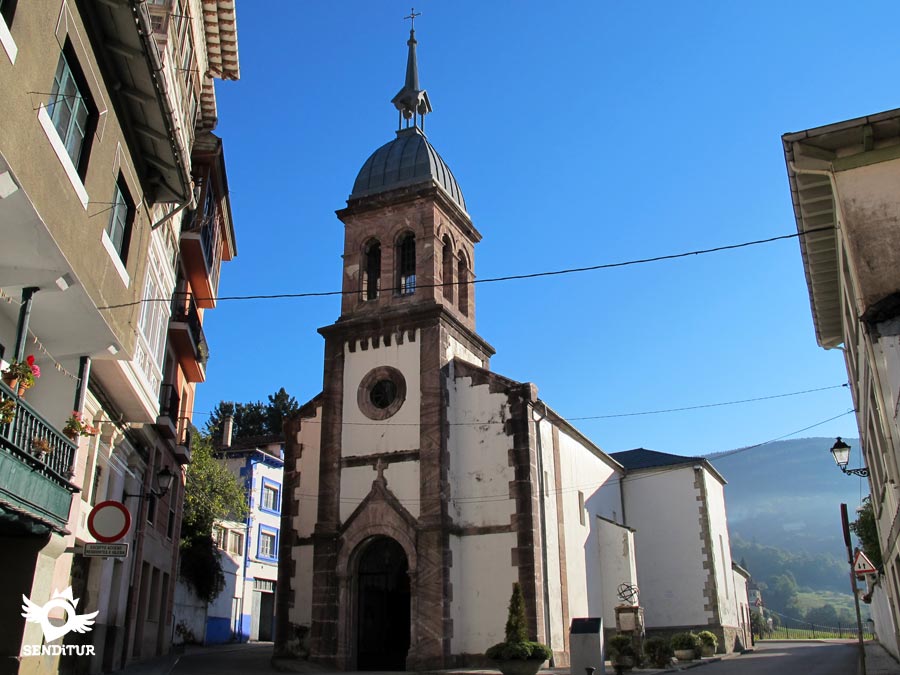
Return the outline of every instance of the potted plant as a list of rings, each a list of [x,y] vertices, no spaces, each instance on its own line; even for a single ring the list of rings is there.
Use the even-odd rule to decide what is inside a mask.
[[[700,650],[700,644],[699,640],[695,634],[688,632],[683,632],[674,634],[671,640],[671,645],[674,651],[675,657],[680,661],[690,661],[695,659]]]
[[[35,363],[35,356],[29,355],[24,361],[14,360],[0,374],[3,380],[11,389],[16,390],[19,396],[22,396],[26,390],[34,385],[36,379],[40,377],[41,372],[39,367]]]
[[[674,655],[673,649],[669,641],[665,638],[657,636],[647,639],[644,644],[644,649],[649,659],[656,668],[664,668],[668,667]]]
[[[514,583],[508,610],[508,617],[505,631],[506,641],[491,646],[486,652],[486,657],[496,662],[498,668],[505,675],[533,675],[539,671],[542,664],[552,656],[551,650],[544,644],[527,640],[524,598],[519,583]]]
[[[623,634],[617,634],[610,639],[608,643],[608,652],[610,661],[616,672],[619,675],[626,670],[631,670],[636,664],[636,655],[631,637]]]
[[[14,399],[11,398],[8,398],[0,400],[0,424],[9,424],[13,420],[16,410],[16,403]]]
[[[37,437],[32,439],[31,444],[32,451],[36,457],[44,462],[47,456],[51,451],[50,443],[44,438]]]
[[[704,657],[712,657],[716,652],[718,641],[716,635],[710,631],[706,630],[697,634],[697,638],[700,640],[701,646],[701,655]]]
[[[82,418],[82,414],[77,411],[73,411],[62,430],[64,434],[72,441],[76,441],[79,436],[95,436],[99,431],[94,427],[85,423]]]

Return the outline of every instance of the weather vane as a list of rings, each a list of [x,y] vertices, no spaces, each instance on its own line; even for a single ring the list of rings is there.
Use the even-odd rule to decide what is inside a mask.
[[[411,30],[414,30],[414,22],[416,17],[421,16],[421,12],[417,14],[412,6],[411,10],[411,14],[408,16],[404,17],[404,21],[406,19],[410,19],[411,21]]]

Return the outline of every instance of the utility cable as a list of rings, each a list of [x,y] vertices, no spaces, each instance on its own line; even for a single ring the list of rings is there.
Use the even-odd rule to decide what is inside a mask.
[[[835,226],[826,226],[795,233],[746,242],[653,257],[581,267],[487,278],[468,281],[457,281],[438,284],[416,284],[417,289],[492,283],[581,273],[657,262],[744,248],[803,236],[824,231],[833,230]],[[292,299],[349,295],[361,293],[358,289],[333,291],[245,295],[210,297],[196,297],[196,301],[235,301]],[[144,299],[110,305],[100,306],[97,310],[109,310],[130,307],[149,302],[171,302],[171,298],[146,298]],[[397,288],[380,289],[380,292],[400,292],[406,289]]]

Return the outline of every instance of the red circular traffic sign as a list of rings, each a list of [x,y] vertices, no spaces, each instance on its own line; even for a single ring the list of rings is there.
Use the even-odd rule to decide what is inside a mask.
[[[93,508],[88,517],[87,526],[90,533],[97,541],[104,543],[111,543],[122,539],[127,533],[131,525],[131,515],[122,503],[110,500],[99,503]]]

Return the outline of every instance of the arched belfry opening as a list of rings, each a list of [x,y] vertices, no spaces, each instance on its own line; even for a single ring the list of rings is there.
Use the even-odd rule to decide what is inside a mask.
[[[377,537],[366,543],[360,553],[357,568],[357,611],[356,615],[357,669],[364,671],[402,671],[406,669],[406,660],[410,645],[410,606],[411,602],[408,560],[405,551],[396,540],[386,537]]]

